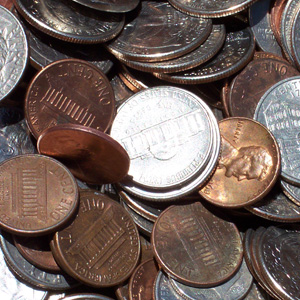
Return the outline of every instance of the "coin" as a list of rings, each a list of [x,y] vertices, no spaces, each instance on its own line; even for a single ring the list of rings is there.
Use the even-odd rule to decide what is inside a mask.
[[[191,17],[184,14],[175,9],[168,2],[146,1],[142,1],[140,10],[135,18],[126,24],[120,35],[113,41],[107,45],[109,51],[113,53],[116,57],[123,57],[127,59],[143,61],[160,61],[174,58],[189,52],[197,47],[204,42],[210,33],[212,28],[212,24],[211,20],[207,20],[200,18]]]
[[[39,137],[37,146],[40,153],[51,156],[63,162],[70,169],[73,174],[81,180],[90,184],[111,183],[117,182],[121,180],[127,175],[130,163],[128,155],[121,145],[108,135],[98,130],[79,125],[71,124],[62,124],[50,128],[44,131]]]
[[[300,56],[299,45],[300,37],[299,33],[300,25],[300,5],[299,8],[295,15],[293,22],[291,37],[291,46],[292,56],[296,64],[299,70],[300,67]]]
[[[218,217],[205,208],[199,201],[188,205],[172,206],[163,211],[155,223],[152,233],[151,240],[155,257],[161,267],[166,273],[177,281],[190,286],[201,287],[210,287],[221,284],[231,278],[238,269],[242,261],[242,242],[238,231],[234,224],[224,220]]]
[[[65,228],[55,234],[51,248],[56,259],[62,268],[73,277],[86,284],[97,288],[117,285],[125,281],[131,274],[138,263],[140,252],[140,243],[137,229],[127,212],[116,202],[103,194],[95,193],[91,191],[82,191],[80,194],[80,204],[78,214],[72,224]]]
[[[13,1],[11,0],[1,0],[0,2],[0,6],[1,5],[8,9],[9,10],[11,10],[13,7]]]
[[[75,294],[66,296],[62,298],[59,299],[62,300],[114,300],[111,298],[109,298],[105,296],[103,296],[99,294],[91,294],[93,293],[86,294],[80,293],[82,294]]]
[[[281,186],[283,190],[283,193],[293,202],[297,205],[300,206],[300,188],[297,186],[295,186],[282,180],[281,181]]]
[[[281,37],[280,28],[282,13],[285,7],[287,1],[285,0],[275,0],[272,7],[271,8],[271,26],[276,39],[279,44],[281,44]]]
[[[211,178],[199,192],[202,197],[214,204],[223,207],[239,208],[256,202],[264,197],[271,189],[274,185],[280,173],[280,155],[279,148],[275,139],[268,129],[259,123],[247,118],[226,118],[219,123],[222,140],[222,149],[220,158],[217,169]],[[250,132],[255,132],[255,135],[249,135]]]
[[[0,101],[12,92],[12,91],[20,81],[25,69],[27,63],[28,55],[28,50],[27,39],[24,31],[22,26],[15,16],[7,9],[0,5],[0,50],[1,54],[0,61]]]
[[[28,88],[25,101],[25,111],[27,123],[33,135],[37,138],[46,129],[57,124],[70,123],[77,124],[105,131],[110,127],[113,118],[115,107],[115,102],[112,88],[106,76],[95,66],[83,60],[71,59],[67,59],[54,62],[41,70],[34,78],[31,82]]]
[[[110,82],[114,92],[116,104],[117,108],[118,107],[128,98],[133,95],[133,93],[124,83],[117,74],[111,80]]]
[[[263,95],[256,108],[254,116],[254,119],[263,124],[270,130],[278,142],[281,154],[281,175],[283,179],[296,185],[299,186],[300,184],[298,168],[299,157],[298,136],[298,129],[300,122],[299,115],[300,117],[299,99],[298,92],[300,88],[300,76],[298,76],[283,80],[274,85]]]
[[[244,299],[245,300],[269,300],[270,298],[270,297],[259,285],[254,282],[253,283],[249,293],[247,295]]]
[[[155,278],[154,291],[154,299],[157,300],[182,300],[182,297],[173,289],[169,280],[167,276],[161,271],[159,271],[157,277]]]
[[[17,10],[30,24],[53,37],[66,41],[77,43],[87,43],[87,44],[104,42],[114,38],[122,29],[124,25],[124,15],[120,14],[109,14],[102,12],[90,10],[71,2],[62,0],[47,0],[45,1],[37,0],[33,2],[29,0],[16,0],[14,3]]]
[[[68,222],[76,211],[78,200],[78,191],[76,181],[70,172],[64,165],[53,159],[45,156],[34,154],[27,154],[14,157],[4,161],[0,165],[0,185],[3,191],[0,195],[0,203],[1,207],[0,224],[3,229],[19,235],[35,236],[44,235],[57,230]]]

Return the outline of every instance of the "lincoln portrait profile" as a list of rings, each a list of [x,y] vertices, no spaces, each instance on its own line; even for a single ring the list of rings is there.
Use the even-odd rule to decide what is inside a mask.
[[[259,146],[250,146],[238,148],[234,147],[227,139],[222,136],[222,152],[221,157],[219,163],[219,168],[225,168],[226,170],[225,176],[229,177],[234,176],[240,181],[246,179],[250,180],[255,179],[262,181],[266,176],[269,172],[272,165],[272,158],[268,150],[263,147]]]

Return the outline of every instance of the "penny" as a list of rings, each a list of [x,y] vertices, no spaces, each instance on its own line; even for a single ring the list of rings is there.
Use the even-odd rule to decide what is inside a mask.
[[[237,75],[235,80],[232,82],[228,99],[229,110],[231,116],[236,116],[253,118],[255,111],[257,105],[264,93],[275,84],[280,81],[287,78],[299,75],[299,72],[291,65],[287,62],[269,58],[255,60],[249,63],[242,72]]]
[[[119,60],[129,67],[146,72],[170,73],[175,72],[187,70],[202,64],[207,61],[211,58],[219,51],[223,44],[225,39],[225,27],[222,23],[218,25],[213,25],[212,30],[210,34],[203,44],[198,47],[192,51],[180,57],[160,62],[143,62],[131,60],[120,57],[119,56]]]
[[[37,0],[33,2],[29,0],[16,0],[14,3],[17,10],[30,24],[49,35],[62,40],[77,43],[87,43],[87,44],[104,42],[114,38],[122,29],[124,25],[124,15],[120,14],[108,14],[103,12],[91,10],[65,0],[47,0],[45,1]]]
[[[222,284],[215,287],[207,288],[197,288],[188,286],[178,282],[173,279],[170,279],[171,284],[178,294],[182,295],[184,299],[192,300],[205,299],[224,300],[222,299],[232,300],[236,300],[243,299],[249,291],[253,282],[253,278],[247,267],[245,260],[243,260],[241,266],[236,274],[229,280]]]
[[[275,59],[281,61],[287,62],[287,60],[282,57],[276,55],[272,53],[260,51],[255,51],[253,58],[253,60],[259,59],[263,59],[268,58]]]
[[[280,28],[282,13],[285,7],[287,1],[285,0],[275,0],[272,7],[271,8],[271,26],[275,37],[278,43],[281,44],[281,37]]]
[[[123,13],[128,12],[136,8],[141,0],[116,0],[112,1],[106,0],[72,0],[84,6],[101,11],[112,12],[119,13]]]
[[[173,289],[169,280],[167,276],[161,271],[159,271],[157,277],[155,278],[154,293],[154,299],[157,300],[182,300],[182,297]]]
[[[104,131],[108,129],[111,124],[114,115],[115,103],[113,91],[108,79],[97,67],[83,60],[71,59],[66,59],[52,63],[41,70],[34,78],[31,82],[25,98],[25,109],[26,119],[30,130],[36,139],[45,129],[58,124],[69,123],[82,125]]]
[[[229,109],[228,105],[229,99],[229,95],[230,89],[229,87],[230,83],[228,79],[226,80],[225,78],[225,82],[223,88],[222,86],[221,94],[221,98],[223,109],[223,111],[225,115],[225,117],[230,117]],[[233,80],[234,80],[237,78],[235,77]]]
[[[71,124],[62,124],[47,129],[39,137],[37,145],[38,151],[43,154],[53,157],[63,162],[78,179],[91,184],[112,183],[120,181],[127,175],[130,163],[128,155],[122,146],[108,135],[98,130],[79,125]]]
[[[204,42],[210,33],[212,28],[212,24],[211,20],[207,20],[200,18],[192,17],[182,13],[175,9],[168,2],[146,1],[141,1],[141,8],[133,20],[126,24],[120,35],[113,41],[107,45],[109,51],[113,53],[117,58],[122,57],[127,59],[143,61],[160,61],[174,58],[189,52],[197,47]]]
[[[117,287],[116,291],[115,291],[117,299],[120,300],[129,300],[129,291],[128,282],[122,285]]]
[[[291,37],[291,45],[292,57],[293,57],[298,69],[300,68],[300,52],[298,46],[299,48],[300,40],[299,30],[300,28],[300,5],[299,8],[295,15],[295,17],[293,23]]]
[[[90,294],[85,294],[81,293],[83,294],[75,294],[66,296],[60,299],[61,300],[114,300],[111,298],[109,298],[105,296],[103,296],[99,294],[95,294],[89,293]]]
[[[30,263],[43,270],[51,272],[60,272],[61,270],[54,259],[50,247],[50,240],[48,236],[42,236],[37,238],[27,237],[23,237],[14,235],[13,238],[14,244],[25,259],[29,261]]]
[[[164,86],[144,90],[127,99],[119,109],[111,129],[111,136],[119,142],[128,153],[131,163],[127,178],[121,183],[123,189],[140,197],[152,200],[170,200],[191,192],[197,188],[210,174],[216,163],[219,151],[219,135],[216,121],[207,105],[197,96],[185,90],[173,87]]]
[[[168,74],[158,73],[153,73],[153,75],[159,78],[173,83],[184,84],[197,84],[211,82],[228,77],[242,69],[251,59],[254,53],[255,45],[253,35],[249,28],[245,28],[237,30],[236,27],[237,20],[233,18],[232,23],[235,23],[235,29],[232,24],[226,26],[226,36],[224,45],[218,53],[209,61],[195,68],[186,71]]]
[[[155,224],[152,233],[151,240],[153,247],[155,257],[161,267],[166,273],[177,281],[190,286],[201,287],[211,287],[222,283],[230,279],[237,270],[241,264],[243,251],[241,239],[238,231],[234,224],[218,217],[205,208],[199,201],[188,205],[172,206],[162,212]]]
[[[261,1],[257,1],[252,5],[250,6],[249,11],[249,19],[250,27],[254,34],[256,42],[261,50],[267,52],[273,53],[279,56],[282,56],[281,48],[276,39],[273,33],[271,26],[271,19],[269,11],[271,6],[272,0],[265,0]]]
[[[225,2],[221,0],[196,0],[192,1],[182,0],[169,0],[170,3],[179,10],[191,15],[204,17],[211,18],[222,17],[230,15],[235,14],[245,9],[249,6],[253,4],[256,0],[239,0],[227,1]]]
[[[0,101],[4,98],[8,96],[17,85],[20,81],[25,69],[27,63],[28,55],[28,48],[26,36],[22,26],[15,16],[7,9],[0,5],[0,50],[1,54],[0,61]]]
[[[300,188],[282,180],[281,181],[281,186],[283,190],[283,193],[293,202],[298,206],[300,206]]]
[[[254,203],[266,196],[274,185],[280,173],[280,154],[278,145],[274,137],[267,128],[257,122],[247,118],[227,118],[219,123],[222,140],[222,149],[218,167],[211,178],[199,192],[202,197],[214,204],[223,207],[237,208],[246,206]],[[255,132],[255,135],[249,135],[250,132]]]
[[[1,6],[3,6],[9,10],[11,10],[13,7],[13,1],[11,0],[1,0],[0,3]]]
[[[34,154],[27,154],[14,157],[4,161],[0,165],[0,183],[3,192],[0,195],[1,214],[0,219],[0,226],[6,230],[19,235],[35,236],[47,234],[56,230],[67,223],[76,211],[78,200],[78,191],[76,181],[68,169],[59,162],[51,158],[45,156]]]
[[[298,130],[300,122],[299,118],[300,114],[299,99],[298,93],[300,86],[300,76],[298,76],[283,80],[274,85],[263,95],[256,108],[254,116],[254,119],[263,124],[270,130],[278,142],[281,154],[281,175],[283,179],[298,186],[300,185],[298,168],[299,156],[300,153],[298,145]]]
[[[117,74],[111,80],[110,82],[114,92],[116,104],[117,108],[119,106],[127,99],[131,96],[133,95],[133,93],[124,83]]]
[[[140,236],[141,250],[141,255],[140,262],[142,263],[146,261],[147,260],[154,258],[154,256],[152,246],[150,242],[145,238],[142,236]]]
[[[158,268],[153,258],[144,262],[136,268],[130,279],[129,286],[129,296],[131,300],[141,300],[139,299],[148,300],[153,300],[153,287],[156,276],[158,272]]]
[[[22,281],[26,283],[27,285],[32,286],[38,289],[57,291],[62,291],[70,289],[78,285],[77,281],[67,275],[63,275],[62,273],[57,273],[47,272],[36,267],[27,261],[20,253],[14,245],[11,234],[2,231],[0,238],[0,242],[2,250],[4,254],[5,260],[13,274]]]
[[[45,291],[41,291],[40,289],[36,289],[25,284],[18,280],[12,273],[7,265],[5,261],[4,254],[0,248],[0,270],[1,277],[0,292],[3,299],[10,299],[33,300],[43,300],[47,297],[49,293]]]
[[[51,248],[56,259],[62,268],[73,277],[86,284],[97,288],[117,285],[125,281],[131,274],[138,263],[140,252],[140,243],[137,229],[128,213],[116,202],[103,194],[95,193],[91,191],[82,191],[80,194],[80,202],[78,214],[72,224],[55,234]]]

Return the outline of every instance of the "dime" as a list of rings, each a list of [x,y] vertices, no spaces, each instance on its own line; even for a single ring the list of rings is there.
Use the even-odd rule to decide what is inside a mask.
[[[0,5],[0,51],[1,55],[0,60],[0,101],[8,95],[16,86],[19,82],[25,70],[26,65],[28,57],[28,48],[26,36],[22,26],[15,16],[7,9]]]
[[[2,192],[0,196],[1,213],[0,218],[0,226],[6,230],[19,235],[35,236],[42,235],[55,231],[69,221],[76,211],[78,200],[78,190],[76,182],[69,170],[64,165],[53,159],[45,156],[34,154],[27,154],[14,157],[4,161],[0,165],[0,184]]]
[[[231,116],[236,116],[253,118],[255,111],[257,105],[264,93],[275,84],[280,81],[287,78],[299,75],[299,72],[291,65],[285,61],[280,61],[270,58],[265,58],[261,59],[257,59],[249,63],[242,72],[237,75],[230,87],[230,91],[228,99],[229,110]]]
[[[189,205],[171,206],[163,212],[155,223],[152,233],[151,240],[153,247],[155,257],[162,269],[177,281],[187,285],[198,287],[210,287],[221,284],[229,279],[238,269],[241,264],[243,251],[241,239],[238,231],[234,224],[224,220],[208,211],[199,201]]]
[[[53,63],[42,69],[34,78],[31,82],[26,94],[25,105],[25,109],[26,119],[30,130],[36,139],[46,129],[58,124],[69,123],[77,124],[97,129],[105,132],[111,124],[113,118],[115,107],[115,102],[112,88],[106,76],[95,66],[83,60],[71,59],[65,59]]]
[[[207,20],[200,18],[191,17],[184,14],[175,9],[167,2],[147,1],[142,1],[140,10],[135,18],[126,25],[120,35],[113,41],[107,45],[109,51],[113,53],[116,57],[122,57],[126,59],[145,61],[161,61],[177,57],[189,52],[197,47],[204,42],[210,33],[212,28],[212,24],[211,20]]]
[[[167,276],[161,271],[159,271],[157,276],[155,280],[154,291],[154,299],[157,300],[182,300],[182,297],[173,289],[169,280]]]
[[[103,194],[95,193],[91,191],[82,191],[80,194],[80,202],[78,214],[72,224],[55,234],[53,242],[51,246],[54,256],[62,268],[73,277],[86,284],[97,288],[117,285],[125,281],[131,274],[138,263],[140,252],[140,244],[138,232],[135,225],[127,212],[116,202]]]
[[[276,141],[270,131],[259,123],[247,118],[227,118],[219,123],[222,140],[222,148],[221,155],[217,169],[211,178],[199,192],[201,196],[210,202],[218,206],[236,208],[252,204],[263,198],[271,189],[274,185],[279,175],[280,169],[280,152]],[[248,133],[256,132],[252,135]]]
[[[44,1],[38,0],[33,1],[29,0],[15,0],[14,3],[19,13],[32,25],[42,31],[58,39],[75,43],[86,43],[88,44],[104,42],[114,38],[122,29],[124,25],[124,15],[120,14],[109,14],[84,8],[68,1],[62,0],[48,0]]]
[[[300,97],[299,93],[300,87],[300,76],[298,76],[283,80],[272,86],[262,97],[255,110],[254,119],[263,124],[272,132],[278,142],[281,154],[281,176],[287,181],[298,186],[300,185],[299,165],[299,161],[300,150],[298,146],[298,129],[300,125],[300,108],[299,103]]]
[[[283,190],[283,193],[292,201],[297,205],[300,206],[300,188],[297,186],[295,186],[282,180],[281,181],[281,186]]]
[[[63,162],[78,179],[91,184],[112,183],[120,181],[127,175],[130,163],[128,155],[121,145],[108,135],[98,130],[79,125],[69,124],[62,124],[47,129],[39,137],[37,146],[39,153],[53,157]]]

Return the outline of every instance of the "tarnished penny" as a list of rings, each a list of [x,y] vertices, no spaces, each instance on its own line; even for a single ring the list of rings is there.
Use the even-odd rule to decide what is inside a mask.
[[[114,93],[107,77],[95,66],[83,60],[71,59],[66,59],[54,62],[41,70],[32,81],[27,92],[25,102],[25,112],[28,125],[33,135],[37,138],[44,130],[57,124],[72,123],[94,128],[102,131],[106,131],[110,125],[113,118],[115,107]]]
[[[153,300],[153,288],[154,282],[158,272],[158,267],[154,259],[151,259],[144,262],[136,268],[130,279],[129,286],[129,294],[130,300],[141,300],[139,299],[148,300]]]
[[[33,236],[42,235],[55,231],[69,221],[76,211],[78,200],[78,189],[75,179],[67,168],[55,159],[40,155],[34,154],[27,154],[14,157],[5,161],[0,164],[0,205],[1,209],[0,220],[0,226],[6,230],[19,235],[29,235]]]
[[[13,240],[15,245],[24,258],[37,267],[43,270],[46,270],[52,272],[57,272],[61,271],[60,267],[59,267],[54,259],[53,255],[50,248],[50,240],[49,236],[43,236],[35,238],[31,237],[24,237],[13,235]]]
[[[128,154],[120,144],[108,135],[98,130],[79,125],[69,124],[62,124],[50,128],[44,131],[42,135],[39,137],[37,146],[40,153],[53,157],[63,162],[71,171],[76,177],[83,181],[91,184],[110,183],[118,182],[126,176],[129,170],[130,160]]]
[[[9,10],[11,10],[13,6],[13,1],[11,0],[1,0],[0,3],[0,5],[5,7]]]
[[[244,117],[253,118],[254,116],[255,110],[258,103],[265,92],[276,83],[287,78],[299,75],[299,72],[292,65],[287,62],[269,58],[265,58],[263,59],[257,59],[249,63],[246,67],[236,78],[231,84],[229,96],[229,107],[230,115],[234,117]]]
[[[269,130],[259,123],[250,119],[244,118],[229,118],[222,120],[219,124],[222,140],[222,146],[221,155],[217,169],[209,181],[200,191],[200,195],[208,201],[218,206],[236,208],[252,204],[263,198],[271,189],[274,185],[279,175],[280,169],[280,154],[278,145],[274,137]]]
[[[271,9],[271,26],[276,39],[280,44],[281,42],[281,38],[280,29],[281,19],[282,13],[285,7],[287,1],[285,0],[275,0],[275,1]]]
[[[191,286],[202,287],[208,287],[217,285],[229,279],[238,269],[242,261],[242,256],[243,252],[241,239],[238,231],[235,225],[213,214],[203,206],[199,201],[193,204],[185,205],[171,206],[162,213],[156,222],[153,229],[151,238],[155,257],[162,269],[168,273],[173,278],[178,281]]]
[[[120,284],[128,278],[134,270],[138,262],[140,254],[140,245],[138,231],[131,218],[119,204],[105,195],[88,191],[80,192],[80,202],[79,211],[75,219],[72,224],[55,234],[53,242],[51,246],[54,256],[65,271],[78,280],[88,285],[96,287],[108,287]]]

